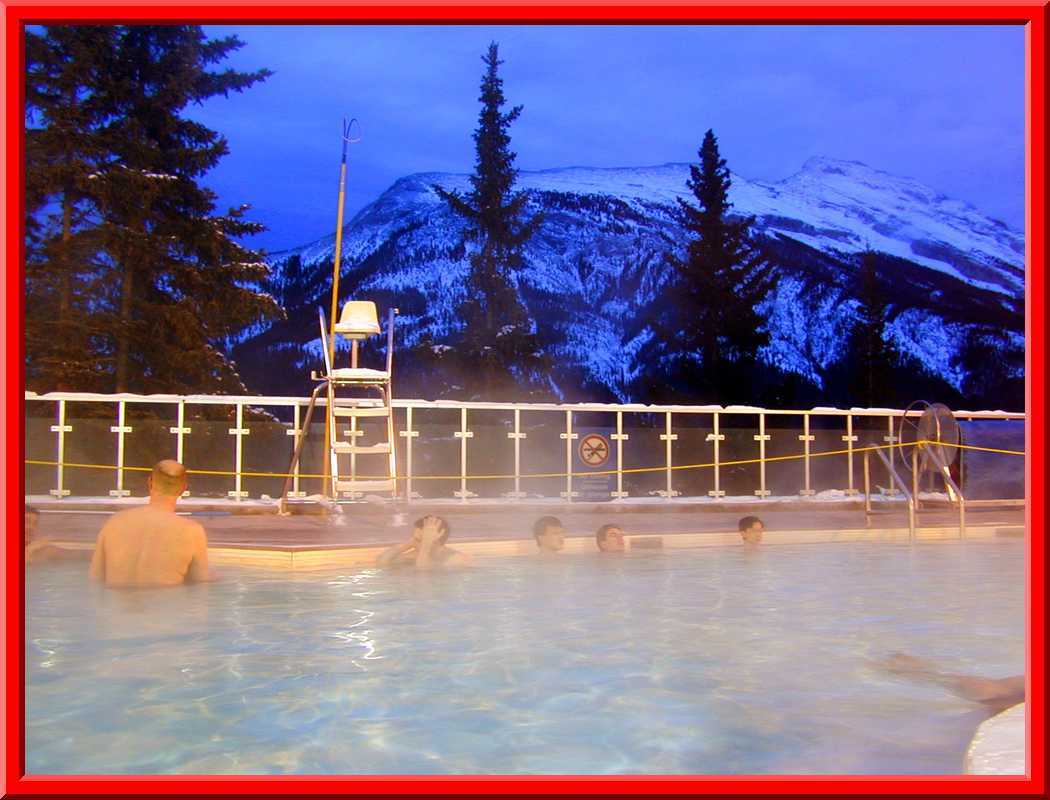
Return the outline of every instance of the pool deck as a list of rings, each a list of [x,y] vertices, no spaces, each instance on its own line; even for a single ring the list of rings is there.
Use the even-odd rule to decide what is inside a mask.
[[[965,770],[967,774],[986,775],[1024,775],[1026,771],[1026,704],[1021,703],[987,720],[980,725],[968,749],[965,760]]]
[[[515,543],[526,547],[503,547],[508,553],[533,548],[531,530],[534,519],[547,514],[559,517],[566,530],[569,551],[593,544],[593,534],[599,526],[612,521],[622,526],[631,546],[681,546],[738,542],[737,521],[745,514],[759,515],[766,525],[766,542],[809,541],[849,538],[907,537],[907,515],[901,502],[879,502],[867,527],[862,506],[854,500],[839,503],[759,502],[679,503],[565,503],[418,501],[409,504],[364,502],[337,506],[331,514],[315,503],[299,507],[290,515],[278,516],[273,505],[187,499],[179,503],[179,512],[190,513],[207,528],[211,549],[291,551],[375,548],[406,540],[413,520],[426,514],[438,514],[447,519],[452,530],[450,545],[476,543],[467,549],[478,553],[481,543]],[[39,535],[77,547],[90,546],[108,514],[144,500],[90,504],[29,498],[42,510]],[[967,505],[967,536],[1023,536],[1025,508]],[[945,538],[958,536],[958,514],[953,509],[922,509],[917,520],[920,538]]]

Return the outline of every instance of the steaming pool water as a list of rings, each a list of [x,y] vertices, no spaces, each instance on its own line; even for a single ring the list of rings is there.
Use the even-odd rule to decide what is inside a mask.
[[[784,545],[627,553],[478,559],[472,569],[429,573],[362,569],[295,574],[225,566],[217,583],[164,590],[112,591],[87,585],[85,564],[44,564],[31,570],[27,587],[27,773],[249,773],[672,774],[960,773],[967,743],[986,712],[938,687],[916,684],[883,672],[872,662],[896,650],[932,658],[952,671],[993,676],[1019,674],[1024,668],[1024,549],[1021,539],[959,542]]]

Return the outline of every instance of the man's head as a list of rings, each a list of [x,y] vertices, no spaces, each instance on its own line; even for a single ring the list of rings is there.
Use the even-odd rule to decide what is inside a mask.
[[[564,548],[564,529],[559,519],[552,516],[545,516],[536,520],[533,527],[533,531],[537,545],[541,551],[556,552]]]
[[[25,537],[27,541],[34,537],[39,521],[39,511],[33,507],[28,505],[25,506],[24,515]]]
[[[596,533],[596,541],[598,549],[603,552],[625,552],[625,546],[622,529],[618,526],[614,524],[605,524],[598,529]]]
[[[151,496],[178,497],[186,490],[187,482],[187,473],[185,467],[180,463],[174,460],[167,459],[157,462],[148,479],[148,486]]]
[[[447,542],[450,532],[450,526],[444,518],[436,516],[432,516],[429,518],[437,521],[440,534],[436,544],[443,545]],[[423,528],[428,518],[429,517],[425,516],[416,520],[413,524],[413,539],[417,542],[421,541]]]
[[[738,526],[743,542],[749,544],[759,544],[762,540],[764,526],[763,522],[756,516],[745,516],[739,520]]]

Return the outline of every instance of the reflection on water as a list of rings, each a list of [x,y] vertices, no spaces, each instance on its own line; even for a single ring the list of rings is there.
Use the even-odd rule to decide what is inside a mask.
[[[617,556],[564,555],[556,559],[482,559],[471,570],[429,573],[368,571],[291,574],[225,569],[223,582],[165,590],[111,591],[87,585],[83,564],[42,565],[32,571],[27,589],[27,769],[36,773],[958,773],[967,743],[984,712],[938,688],[916,684],[879,672],[870,661],[897,649],[940,661],[952,671],[995,676],[1020,673],[1024,662],[1024,551],[1020,540],[958,543],[802,545],[653,552]]]

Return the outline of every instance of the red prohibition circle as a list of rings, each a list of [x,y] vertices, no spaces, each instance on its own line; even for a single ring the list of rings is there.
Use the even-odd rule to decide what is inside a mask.
[[[581,462],[590,467],[598,467],[604,465],[608,460],[610,453],[609,443],[604,436],[595,433],[585,435],[579,444],[578,453]]]

